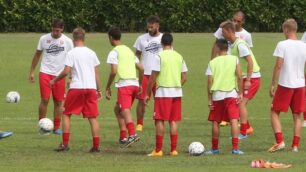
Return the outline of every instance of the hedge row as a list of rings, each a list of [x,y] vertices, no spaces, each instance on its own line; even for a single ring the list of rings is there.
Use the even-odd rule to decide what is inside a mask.
[[[281,23],[287,18],[295,18],[298,22],[300,31],[305,30],[306,22],[306,14],[305,10],[306,4],[306,0],[210,0],[0,0],[0,32],[45,32],[50,30],[50,23],[53,17],[60,17],[64,19],[66,24],[66,31],[70,31],[77,26],[83,26],[87,31],[104,32],[112,25],[120,26],[122,30],[130,32],[136,32],[145,30],[145,21],[146,17],[152,14],[159,15],[162,21],[161,26],[162,30],[178,32],[209,32],[215,30],[219,23],[231,17],[233,12],[237,10],[245,11],[247,19],[246,28],[251,31],[264,32],[275,32],[281,30]]]

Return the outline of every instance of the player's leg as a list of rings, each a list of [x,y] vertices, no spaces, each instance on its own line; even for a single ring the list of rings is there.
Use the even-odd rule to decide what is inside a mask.
[[[248,98],[246,98],[244,97],[240,103],[239,105],[240,113],[240,134],[243,136],[247,136],[247,131],[246,133],[247,129],[248,125],[247,126],[248,120],[248,112],[247,108]]]
[[[137,125],[136,130],[138,131],[142,131],[143,128],[144,116],[146,108],[146,106],[143,100],[144,100],[145,94],[147,87],[148,81],[150,76],[148,75],[144,75],[143,78],[142,83],[141,87],[142,85],[142,93],[137,96],[138,100],[137,107],[136,106],[137,121]]]
[[[170,136],[171,146],[171,150],[170,155],[174,156],[178,155],[177,149],[178,137],[178,122],[176,121],[169,121],[170,131]]]
[[[120,132],[119,139],[119,144],[123,144],[122,145],[126,144],[127,140],[127,130],[125,121],[123,116],[121,115],[119,105],[116,103],[114,110],[118,124]]]
[[[300,140],[301,132],[302,128],[302,124],[303,122],[301,113],[293,113],[294,127],[294,134],[292,144],[291,146],[293,151],[297,152],[298,150],[298,148]]]
[[[70,128],[71,124],[70,122],[71,114],[66,114],[62,116],[62,128],[63,132],[62,137],[62,142],[57,149],[54,150],[60,152],[67,151],[69,150],[69,145],[68,147],[69,143],[70,137]]]
[[[239,141],[238,136],[239,134],[238,119],[232,119],[230,120],[231,126],[232,142],[232,154],[239,155],[243,154],[245,153],[241,151],[241,149],[240,151],[238,147],[239,145]]]
[[[88,118],[89,124],[90,122],[92,137],[92,149],[91,147],[90,152],[100,152],[99,146],[100,148],[100,142],[99,127],[99,123],[97,119],[98,118],[92,117],[94,118]]]
[[[39,75],[39,82],[40,90],[41,100],[40,102],[38,112],[39,110],[39,120],[46,117],[48,102],[49,104],[49,99],[51,94],[51,90],[50,83],[49,83],[52,78],[52,76],[40,72]]]
[[[155,142],[155,149],[149,154],[147,155],[150,156],[163,156],[162,148],[163,144],[164,128],[164,121],[162,120],[155,120],[155,132],[156,134],[155,139],[156,137]]]
[[[278,111],[271,110],[271,123],[273,131],[275,136],[276,144],[275,144],[267,151],[269,152],[273,152],[284,149],[285,147],[283,136],[281,124],[280,117],[279,119],[280,112]]]
[[[306,112],[304,112],[303,115],[304,118],[303,127],[306,127]]]
[[[134,143],[140,140],[140,137],[136,134],[135,127],[132,117],[132,114],[130,109],[121,109],[121,113],[124,118],[124,119],[129,136],[126,145],[125,143],[125,147],[128,147]]]
[[[53,98],[54,106],[54,129],[53,133],[58,135],[62,134],[62,132],[60,128],[61,118],[61,117],[63,113],[63,104],[65,92],[65,79],[62,79],[55,83],[52,89]]]
[[[181,119],[182,114],[181,113],[182,109],[181,102],[181,97],[177,97],[173,98],[169,98],[169,104],[164,104],[165,107],[171,107],[170,116],[165,119],[169,118],[170,132],[171,146],[171,150],[170,154],[171,156],[175,156],[178,155],[177,147],[178,139],[178,124]],[[169,112],[165,112],[166,115]]]
[[[212,132],[211,145],[211,149],[205,152],[204,154],[207,155],[211,155],[218,154],[220,153],[219,149],[218,145],[219,147],[219,132],[220,124],[216,121],[212,121]]]

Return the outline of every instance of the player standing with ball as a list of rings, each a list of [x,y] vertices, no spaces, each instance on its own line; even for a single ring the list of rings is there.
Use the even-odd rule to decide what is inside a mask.
[[[39,106],[39,120],[46,117],[47,109],[51,92],[53,97],[54,107],[54,129],[53,133],[58,135],[62,134],[60,127],[61,118],[62,114],[62,102],[64,101],[65,87],[65,79],[63,79],[58,82],[51,88],[49,84],[50,81],[60,74],[64,67],[64,63],[66,56],[67,52],[71,50],[73,46],[72,40],[62,33],[64,29],[64,24],[63,20],[59,19],[54,19],[51,25],[52,29],[51,33],[41,36],[38,44],[37,49],[32,60],[29,76],[29,80],[32,84],[35,81],[34,76],[35,67],[36,67],[42,55],[42,58],[39,76],[39,80],[41,100]]]

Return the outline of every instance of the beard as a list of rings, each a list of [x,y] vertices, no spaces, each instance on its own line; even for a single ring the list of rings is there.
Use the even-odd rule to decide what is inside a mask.
[[[148,35],[152,36],[156,36],[158,32],[157,30],[152,30],[147,32],[150,34]]]

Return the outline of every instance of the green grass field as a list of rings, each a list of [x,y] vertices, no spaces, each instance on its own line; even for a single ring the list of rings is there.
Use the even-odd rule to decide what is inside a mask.
[[[217,156],[210,156],[190,157],[187,152],[188,145],[194,141],[201,141],[206,148],[210,148],[211,132],[211,124],[207,120],[208,113],[205,70],[210,57],[210,51],[214,39],[211,33],[174,34],[174,48],[183,55],[189,68],[187,82],[184,87],[183,110],[183,119],[180,125],[179,144],[178,149],[180,153],[178,157],[171,157],[167,155],[170,149],[169,136],[167,131],[164,140],[164,145],[163,149],[166,156],[159,158],[152,158],[145,155],[154,149],[155,137],[152,116],[152,101],[146,113],[144,131],[140,133],[141,141],[131,148],[125,149],[120,149],[117,143],[119,130],[112,110],[117,96],[113,95],[111,102],[104,99],[99,103],[100,113],[101,140],[102,152],[98,154],[87,153],[91,146],[91,137],[88,122],[77,115],[72,117],[72,125],[70,151],[65,153],[57,153],[53,151],[61,141],[61,137],[56,135],[42,136],[38,134],[37,123],[37,116],[38,104],[40,100],[38,83],[32,84],[28,83],[28,74],[32,58],[35,51],[40,34],[26,33],[19,33],[15,34],[0,34],[0,77],[1,81],[0,88],[0,129],[14,131],[14,136],[0,141],[0,171],[141,171],[238,171],[251,171],[250,164],[252,160],[259,159],[294,164],[290,171],[305,171],[306,167],[305,160],[306,154],[305,137],[301,138],[300,152],[292,153],[290,148],[292,137],[292,118],[290,113],[281,115],[286,145],[285,151],[270,154],[265,151],[274,143],[274,136],[270,124],[269,112],[271,100],[268,93],[274,62],[272,55],[277,42],[284,39],[283,35],[279,33],[253,33],[254,53],[261,68],[262,78],[261,88],[255,99],[249,103],[250,120],[256,132],[246,140],[240,141],[240,147],[246,154],[242,156],[234,156],[230,154],[231,148],[230,127],[221,128],[220,146],[221,154]],[[97,52],[101,62],[100,73],[102,83],[105,88],[109,67],[106,63],[107,54],[112,49],[105,33],[87,34],[87,45]],[[21,94],[21,102],[13,105],[5,102],[6,92],[14,90]],[[131,47],[139,34],[123,34],[123,42]],[[50,101],[48,117],[52,117],[53,105]],[[36,68],[36,82],[39,68]]]

